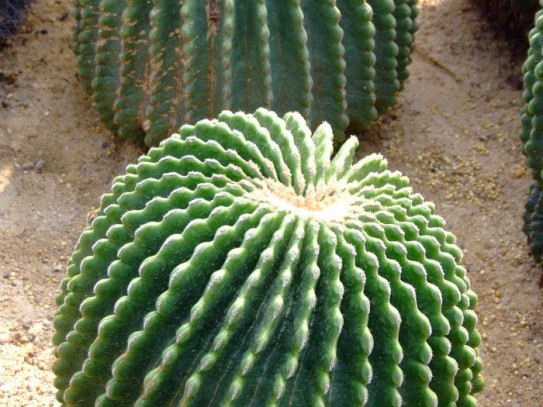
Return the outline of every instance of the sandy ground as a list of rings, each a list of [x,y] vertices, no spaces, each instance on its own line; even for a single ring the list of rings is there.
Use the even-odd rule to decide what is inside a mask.
[[[513,56],[503,38],[496,37],[468,0],[421,0],[420,25],[411,76],[402,93],[399,106],[387,116],[364,138],[361,154],[380,151],[389,159],[391,169],[399,169],[411,178],[415,190],[434,202],[466,254],[464,260],[480,300],[478,309],[484,341],[481,349],[487,386],[479,398],[480,406],[543,406],[543,293],[538,286],[542,271],[531,259],[521,229],[521,218],[530,180],[523,163],[518,139],[521,92],[519,85],[522,57]],[[98,197],[109,189],[112,178],[141,154],[130,145],[114,140],[100,122],[77,78],[76,60],[71,51],[71,0],[37,0],[23,29],[0,54],[0,406],[56,406],[50,366],[54,358],[50,340],[55,309],[54,296],[65,273],[65,264],[87,219],[87,215],[98,203]]]

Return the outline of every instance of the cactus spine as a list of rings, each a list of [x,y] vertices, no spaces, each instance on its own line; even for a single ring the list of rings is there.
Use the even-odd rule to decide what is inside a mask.
[[[478,349],[481,338],[476,328],[475,297],[461,262],[462,254],[432,205],[410,189],[406,176],[388,170],[381,155],[370,155],[352,166],[357,140],[350,137],[333,157],[333,129],[325,123],[312,134],[299,113],[287,113],[282,119],[263,108],[252,114],[222,112],[217,118],[183,126],[177,134],[162,142],[114,181],[112,192],[103,196],[97,216],[84,231],[69,262],[68,275],[57,298],[59,309],[54,321],[58,358],[54,365],[59,400],[68,406],[257,405],[335,406],[476,405],[474,396],[483,386]]]
[[[358,131],[367,129],[378,113],[397,103],[396,94],[406,78],[418,11],[414,0],[289,0],[280,2],[268,0],[187,0],[181,3],[176,0],[75,0],[76,20],[74,51],[78,57],[83,85],[92,96],[103,121],[118,134],[135,142],[155,145],[183,124],[214,117],[223,109],[252,111],[259,107],[266,107],[282,114],[291,111],[300,111],[313,129],[324,120],[332,125],[337,143],[343,141],[345,128]]]

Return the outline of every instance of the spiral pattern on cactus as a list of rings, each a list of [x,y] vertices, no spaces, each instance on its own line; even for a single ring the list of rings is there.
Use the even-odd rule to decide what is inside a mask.
[[[253,111],[262,106],[282,114],[291,111],[301,112],[313,129],[324,120],[331,124],[337,142],[344,141],[346,127],[356,131],[368,129],[378,113],[397,103],[396,94],[406,79],[418,11],[415,0],[290,0],[285,1],[257,0],[155,0],[134,1],[124,0],[76,0],[75,52],[79,60],[81,78],[104,122],[120,136],[149,146],[156,145],[183,124],[214,117],[223,109]]]
[[[299,113],[288,113],[282,118],[262,108],[252,114],[222,112],[217,118],[183,126],[178,133],[151,150],[113,182],[112,192],[103,196],[97,216],[84,231],[69,262],[68,276],[63,282],[54,324],[58,358],[54,365],[59,400],[68,405],[124,406],[205,405],[373,406],[477,404],[473,395],[483,388],[478,347],[482,338],[476,329],[476,299],[461,263],[462,254],[432,205],[410,189],[407,178],[389,170],[381,155],[371,155],[352,165],[358,141],[350,137],[333,157],[333,131],[326,122],[312,134]]]

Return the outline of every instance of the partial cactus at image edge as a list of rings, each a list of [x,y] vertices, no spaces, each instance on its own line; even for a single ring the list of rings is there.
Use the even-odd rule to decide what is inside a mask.
[[[287,113],[282,119],[263,108],[252,114],[222,112],[216,120],[203,120],[193,125],[185,125],[114,180],[112,192],[103,196],[97,216],[84,231],[71,258],[58,300],[59,309],[54,320],[57,359],[53,367],[58,400],[67,406],[256,405],[338,406],[383,405],[477,405],[474,396],[483,386],[478,348],[482,338],[476,328],[476,298],[461,262],[462,254],[443,219],[435,214],[434,206],[412,191],[407,178],[389,170],[381,155],[370,155],[352,165],[358,141],[351,136],[333,157],[333,131],[326,122],[312,134],[299,113]]]
[[[535,25],[529,34],[530,46],[526,60],[523,65],[524,85],[523,96],[525,103],[521,111],[521,127],[520,139],[523,144],[523,152],[526,157],[526,164],[531,170],[535,182],[530,188],[530,194],[525,207],[526,211],[523,217],[524,223],[523,230],[527,236],[531,252],[536,262],[541,263],[543,252],[543,228],[541,220],[543,212],[541,204],[541,191],[543,184],[542,172],[543,168],[543,45],[543,10],[539,10],[535,18]]]
[[[535,21],[535,26],[530,32],[529,36],[530,46],[527,57],[522,69],[524,82],[524,89],[523,96],[525,103],[521,111],[521,122],[522,126],[520,135],[520,139],[523,144],[523,152],[526,157],[526,163],[532,171],[532,176],[540,186],[542,181],[543,159],[543,54],[542,50],[543,46],[543,9],[536,14]]]
[[[81,79],[106,125],[120,136],[139,144],[156,145],[183,124],[214,117],[223,109],[252,111],[260,107],[269,108],[281,114],[291,111],[300,111],[313,129],[324,120],[331,124],[337,143],[344,141],[346,127],[352,132],[367,130],[378,114],[397,103],[396,94],[407,77],[418,12],[415,0],[291,0],[284,2],[257,0],[186,0],[180,8],[178,1],[75,0],[76,25],[74,50],[79,61]]]

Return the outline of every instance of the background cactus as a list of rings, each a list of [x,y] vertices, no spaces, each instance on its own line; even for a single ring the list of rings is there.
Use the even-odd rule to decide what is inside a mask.
[[[58,358],[54,365],[59,400],[68,405],[194,405],[364,405],[476,405],[474,396],[483,386],[478,349],[481,338],[475,327],[477,298],[471,289],[454,236],[444,230],[444,220],[434,213],[434,206],[412,191],[404,175],[387,170],[385,160],[373,154],[352,165],[357,139],[350,137],[332,159],[333,135],[330,125],[322,124],[313,135],[299,113],[287,113],[283,119],[261,108],[252,115],[224,112],[216,119],[183,126],[178,133],[151,150],[114,182],[112,192],[103,196],[96,218],[84,231],[71,258],[58,303],[60,307],[54,321]]]
[[[524,90],[523,95],[525,102],[521,112],[521,120],[522,126],[520,138],[523,143],[523,152],[526,157],[526,163],[532,171],[532,176],[535,182],[531,187],[524,217],[524,230],[527,235],[531,250],[537,263],[540,263],[543,252],[543,231],[540,220],[543,216],[543,208],[541,204],[541,191],[543,184],[542,174],[543,166],[543,54],[542,50],[543,44],[543,10],[539,10],[535,17],[535,25],[530,32],[529,37],[530,45],[527,58],[523,66],[524,82]]]
[[[505,31],[509,34],[520,36],[525,39],[527,34],[533,25],[534,16],[539,7],[539,0],[474,0],[481,8],[485,13],[489,20],[493,22],[500,31]]]
[[[9,36],[13,34],[23,17],[25,10],[28,6],[31,0],[2,0],[0,3],[0,40]]]
[[[396,94],[406,79],[417,15],[416,0],[290,0],[286,1],[188,0],[181,3],[171,0],[145,1],[113,0],[75,0],[76,9],[75,52],[78,57],[84,87],[93,97],[96,107],[105,123],[118,134],[135,142],[155,145],[184,123],[214,117],[223,109],[251,111],[263,106],[280,113],[299,110],[313,129],[322,121],[330,122],[337,142],[344,140],[344,130],[349,126],[352,131],[366,130],[379,112],[397,103]]]

